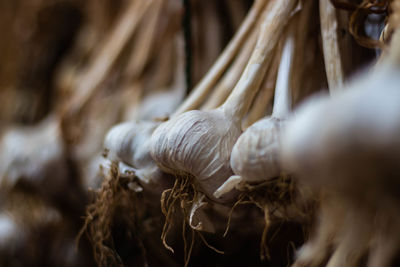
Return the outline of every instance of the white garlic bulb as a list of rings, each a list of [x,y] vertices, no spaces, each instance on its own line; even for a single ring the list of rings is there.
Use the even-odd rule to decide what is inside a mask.
[[[4,212],[0,212],[0,255],[6,256],[4,255],[15,253],[15,250],[19,249],[25,241],[27,234],[24,228],[17,224],[14,218],[13,218],[8,214]]]
[[[196,181],[208,196],[228,177],[233,174],[230,167],[229,161],[231,149],[241,132],[240,128],[231,121],[227,119],[222,110],[219,109],[207,112],[194,110],[187,112],[160,125],[153,134],[151,140],[151,154],[159,166],[165,171],[169,173],[190,173],[196,177]]]
[[[275,92],[275,101],[272,116],[260,120],[245,130],[234,145],[230,159],[230,164],[235,175],[229,179],[213,194],[218,197],[233,189],[235,186],[244,181],[249,182],[259,182],[279,176],[281,172],[280,159],[280,132],[290,108],[289,76],[293,52],[293,40],[289,35],[284,47],[278,73]]]
[[[241,133],[241,120],[248,110],[253,98],[257,91],[264,76],[284,27],[296,2],[292,0],[270,2],[265,11],[257,44],[245,69],[233,91],[221,107],[210,111],[190,111],[174,117],[160,125],[154,132],[151,139],[151,154],[159,166],[167,172],[181,174],[187,173],[193,175],[198,188],[210,198],[217,201],[212,193],[232,174],[229,162],[232,147]],[[217,200],[223,202],[232,200],[234,193]]]
[[[326,192],[329,196],[330,205],[324,207],[323,211],[331,216],[324,224],[320,225],[320,232],[329,227],[328,222],[336,217],[346,218],[341,224],[336,224],[335,242],[337,246],[328,263],[330,267],[351,266],[359,262],[364,252],[369,250],[368,266],[388,266],[400,247],[400,240],[397,229],[399,225],[388,222],[399,222],[399,217],[393,211],[399,208],[400,202],[398,195],[400,188],[400,169],[398,163],[400,156],[400,89],[400,70],[398,66],[385,65],[357,79],[332,98],[324,97],[313,98],[303,105],[289,123],[282,140],[282,148],[283,162],[288,169],[294,172],[300,183],[316,190]],[[309,242],[306,252],[300,253],[297,261],[299,265],[317,266],[313,259],[312,251],[322,253]],[[337,205],[344,207],[341,211],[329,212]],[[324,247],[329,247],[332,240],[325,240]]]
[[[245,181],[254,182],[258,182],[275,177],[279,176],[281,172],[279,149],[280,149],[280,135],[284,122],[276,118],[264,118],[251,126],[241,135],[233,148],[231,158],[231,165],[233,170],[236,175],[240,175]]]
[[[141,182],[142,186],[149,188],[151,190],[157,189],[157,186],[165,187],[168,182],[168,178],[158,167],[150,155],[149,151],[150,137],[154,130],[159,124],[159,122],[143,121],[138,123],[132,122],[127,122],[119,124],[110,129],[105,139],[104,144],[105,152],[108,159],[113,162],[120,162],[125,164],[124,168],[120,169],[124,172],[132,172]]]
[[[386,68],[375,73],[365,75],[363,79],[356,80],[352,85],[346,88],[346,92],[330,99],[326,97],[313,98],[300,108],[291,122],[286,132],[284,142],[282,142],[286,165],[291,169],[299,173],[307,172],[310,182],[320,187],[325,186],[327,182],[336,185],[338,181],[333,181],[328,177],[352,174],[356,175],[349,181],[342,181],[346,183],[355,183],[354,179],[367,170],[377,170],[382,169],[384,164],[388,167],[395,162],[400,155],[400,140],[398,136],[400,129],[399,117],[400,113],[400,107],[398,103],[400,96],[398,85],[400,81],[399,70]],[[368,176],[375,180],[374,173],[361,177],[359,182],[365,182]],[[312,178],[317,176],[322,176],[316,180]],[[366,165],[361,163],[370,162]],[[330,176],[321,175],[326,173]]]

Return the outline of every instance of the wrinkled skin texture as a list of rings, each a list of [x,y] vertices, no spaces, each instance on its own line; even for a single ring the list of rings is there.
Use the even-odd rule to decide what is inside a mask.
[[[200,191],[204,193],[210,198],[218,202],[225,202],[231,200],[234,194],[227,195],[223,198],[218,200],[212,195],[219,186],[233,174],[229,163],[231,151],[234,144],[241,133],[240,128],[231,120],[227,119],[222,108],[206,112],[194,110],[184,113],[160,125],[153,134],[151,144],[151,154],[159,166],[168,173],[178,173],[182,174],[187,173],[193,175]]]
[[[280,132],[283,125],[283,121],[275,118],[265,118],[255,123],[247,129],[239,138],[233,148],[231,156],[231,165],[234,173],[241,176],[245,181],[256,182],[278,177],[281,171],[279,150],[280,148]]]

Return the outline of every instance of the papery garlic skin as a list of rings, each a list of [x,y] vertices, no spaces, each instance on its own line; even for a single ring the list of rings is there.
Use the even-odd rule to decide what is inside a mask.
[[[230,155],[234,144],[241,133],[240,128],[232,121],[226,118],[223,109],[217,109],[207,112],[195,110],[184,113],[160,125],[154,132],[151,138],[151,155],[157,163],[164,171],[174,174],[182,174],[187,173],[196,177],[195,182],[199,187],[199,190],[206,194],[210,198],[220,202],[229,201],[233,195],[229,195],[219,200],[215,199],[212,194],[223,182],[233,174],[229,163]]]
[[[270,117],[261,120],[255,123],[247,129],[239,138],[235,144],[232,151],[230,162],[233,171],[236,175],[240,175],[245,181],[252,182],[264,181],[279,176],[281,172],[280,153],[280,133],[284,123],[282,120]]]

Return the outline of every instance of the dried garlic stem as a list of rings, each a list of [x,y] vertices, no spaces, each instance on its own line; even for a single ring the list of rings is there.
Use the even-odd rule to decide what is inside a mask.
[[[312,12],[316,1],[303,1],[301,10],[299,14],[298,20],[294,26],[294,49],[293,62],[291,72],[291,77],[292,99],[293,104],[297,103],[299,98],[304,90],[302,87],[306,69],[307,63],[304,62],[311,59],[307,57],[305,51],[309,51],[313,49],[306,44],[310,41],[310,22],[313,16]]]
[[[232,39],[214,64],[204,77],[194,89],[190,95],[186,99],[175,112],[172,116],[172,118],[184,112],[195,108],[202,103],[212,88],[229,65],[244,41],[260,15],[267,1],[265,0],[256,0],[248,14],[238,30]]]
[[[261,88],[257,96],[254,101],[253,105],[246,118],[242,125],[242,128],[245,129],[266,115],[267,107],[272,103],[270,103],[274,94],[275,89],[275,85],[277,74],[277,70],[279,65],[279,61],[275,59],[280,59],[277,55],[274,60],[275,61],[270,68],[267,74],[264,78]]]
[[[130,74],[133,79],[140,75],[144,68],[151,54],[157,32],[158,23],[161,18],[164,1],[162,0],[153,0],[154,2],[153,7],[147,11],[146,16],[142,22],[145,26],[138,29],[137,43],[134,47],[132,51],[130,60],[126,69],[126,72]]]
[[[272,117],[268,117],[257,122],[247,129],[238,139],[233,147],[230,160],[232,169],[236,175],[231,176],[214,194],[215,197],[219,197],[228,192],[234,187],[245,181],[261,181],[278,176],[280,172],[279,139],[281,120],[285,118],[289,112],[290,108],[289,77],[293,53],[293,40],[290,35],[285,43],[280,62],[275,92],[275,97]]]
[[[208,99],[204,104],[201,109],[203,110],[207,110],[215,108],[221,105],[226,99],[236,84],[248,61],[256,43],[258,31],[254,30],[244,45],[239,54],[228,71],[217,85],[213,92]]]
[[[336,11],[333,5],[330,0],[320,0],[320,15],[321,31],[323,46],[324,57],[326,73],[328,80],[328,84],[331,92],[336,92],[332,90],[339,90],[343,84],[343,70],[338,40],[338,24],[336,16]]]
[[[285,46],[282,53],[282,57],[279,66],[275,90],[274,103],[272,117],[279,119],[282,119],[286,118],[290,111],[291,107],[290,84],[289,85],[290,77],[290,72],[292,63],[293,55],[293,40],[290,35],[286,41]]]
[[[397,66],[397,68],[400,64],[400,26],[398,26],[392,37],[392,39],[389,51],[389,55],[386,59],[388,63],[388,64],[392,64]],[[400,11],[400,2],[398,5]]]
[[[140,22],[147,9],[153,4],[154,0],[150,0],[148,1],[132,1],[125,11],[121,16],[119,20],[103,45],[98,52],[89,66],[87,72],[82,75],[81,80],[77,82],[78,87],[74,96],[74,98],[69,107],[73,113],[78,112],[86,103],[100,84],[113,65]]]
[[[173,79],[172,83],[169,87],[161,91],[158,91],[144,97],[139,107],[138,118],[140,120],[164,120],[169,117],[184,99],[186,90],[185,81],[185,68],[184,43],[182,34],[177,34],[174,45],[175,45],[175,52],[173,56],[175,58],[175,62],[170,62],[170,63],[175,63]],[[172,54],[170,50],[168,53]],[[171,65],[167,67],[170,68]]]
[[[248,110],[254,96],[257,92],[261,82],[270,63],[276,46],[293,9],[297,1],[295,0],[282,0],[280,1],[271,1],[267,9],[266,16],[263,21],[260,30],[260,34],[257,41],[256,47],[252,54],[250,59],[245,69],[233,91],[225,102],[221,107],[227,115],[229,117],[236,121],[241,120],[244,115]]]

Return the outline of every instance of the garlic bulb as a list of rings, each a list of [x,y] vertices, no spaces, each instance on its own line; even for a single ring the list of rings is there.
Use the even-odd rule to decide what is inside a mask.
[[[331,99],[324,97],[315,97],[302,106],[292,120],[285,136],[284,148],[287,165],[293,170],[306,171],[314,177],[322,172],[328,172],[332,171],[332,175],[338,175],[342,172],[348,173],[361,171],[357,168],[372,169],[380,165],[382,161],[373,162],[366,166],[358,165],[359,160],[366,160],[381,156],[387,160],[387,164],[390,164],[390,156],[394,158],[400,151],[400,140],[396,137],[400,126],[397,120],[400,108],[396,103],[400,96],[397,85],[400,81],[397,69],[385,68],[356,81],[349,87],[345,93]],[[309,180],[319,186],[329,183],[338,184],[329,178],[316,180]],[[338,160],[343,161],[339,163],[349,165],[349,169],[336,169]],[[355,158],[358,162],[345,162],[348,157]],[[307,153],[307,157],[303,157],[303,153]],[[323,124],[328,120],[330,124]],[[344,154],[348,154],[344,159]]]
[[[177,173],[182,172],[189,173],[195,176],[204,193],[208,193],[208,196],[216,190],[219,182],[232,173],[229,163],[231,149],[241,133],[241,129],[231,121],[227,120],[222,110],[218,109],[207,112],[197,110],[186,112],[181,115],[162,124],[156,129],[151,138],[151,154],[159,166],[165,171],[169,173]]]
[[[232,173],[229,162],[232,147],[241,133],[241,120],[246,113],[271,61],[272,54],[285,25],[296,2],[292,0],[272,1],[267,6],[256,47],[239,81],[230,95],[223,105],[216,109],[209,111],[190,111],[172,118],[168,121],[161,124],[154,132],[151,138],[151,154],[159,166],[167,172],[180,174],[187,173],[195,177],[195,183],[201,191],[214,200],[218,200],[212,195],[215,191]],[[223,202],[230,201],[235,194],[223,198],[218,201]]]
[[[52,116],[45,119],[35,126],[15,126],[8,129],[3,133],[0,144],[0,183],[3,188],[11,188],[19,182],[30,184],[37,190],[47,196],[53,196],[62,195],[68,182],[68,172],[66,159],[57,118]]]
[[[123,172],[127,173],[131,172],[133,174],[141,181],[141,185],[151,190],[155,190],[159,186],[163,188],[168,185],[168,178],[157,166],[149,153],[150,137],[154,130],[159,124],[159,122],[143,121],[138,123],[132,122],[127,122],[119,124],[110,129],[104,141],[105,154],[110,161],[123,163]]]
[[[400,158],[400,93],[399,89],[400,77],[398,43],[393,41],[392,52],[386,63],[370,73],[365,74],[331,98],[320,96],[310,100],[302,106],[288,124],[282,139],[282,152],[284,165],[295,174],[301,184],[308,186],[317,191],[321,191],[328,195],[330,204],[322,211],[331,215],[320,227],[319,233],[329,227],[327,222],[337,217],[344,217],[343,222],[335,225],[335,250],[328,263],[329,267],[357,265],[363,254],[369,251],[368,266],[389,266],[400,246],[400,241],[398,228],[399,216],[394,212],[400,205],[398,194],[400,187],[398,159]],[[309,253],[300,253],[296,266],[318,266],[319,263],[314,261],[315,256],[309,252],[321,253],[311,242],[306,245]],[[340,211],[329,211],[339,205],[344,209]],[[324,247],[330,247],[332,240],[325,240]]]
[[[250,182],[258,182],[279,176],[281,171],[279,150],[280,146],[280,132],[286,117],[289,111],[290,102],[289,87],[289,76],[293,51],[293,41],[291,36],[289,36],[284,47],[278,73],[275,92],[275,101],[272,116],[263,119],[255,123],[247,129],[238,139],[233,147],[230,162],[233,171],[236,175],[227,180],[214,194],[217,198],[218,197],[234,188],[235,186],[243,181]]]
[[[25,241],[26,237],[27,238],[25,229],[19,225],[17,223],[14,218],[13,218],[5,212],[1,212],[0,215],[0,253],[3,257],[2,258],[6,255],[15,253],[15,250],[19,249]]]

